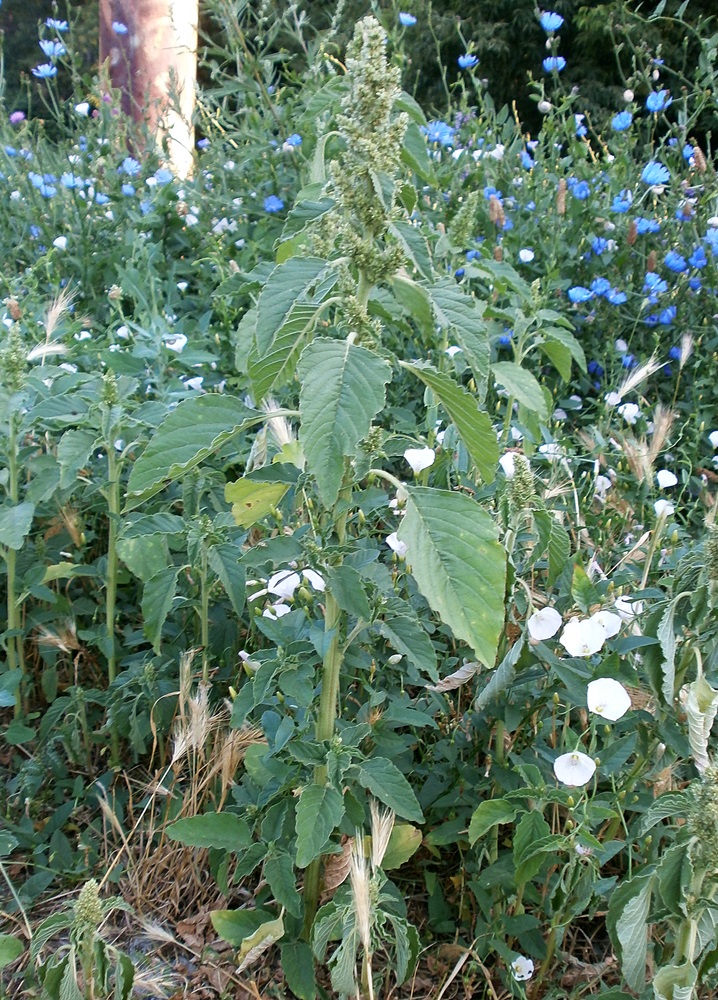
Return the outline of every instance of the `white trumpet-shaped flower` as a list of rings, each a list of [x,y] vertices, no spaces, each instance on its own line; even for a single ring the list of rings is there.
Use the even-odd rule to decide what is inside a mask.
[[[526,981],[532,978],[534,971],[534,963],[532,959],[522,955],[517,955],[515,959],[511,962],[511,971],[514,979],[519,982]]]
[[[553,608],[547,607],[533,613],[529,618],[527,622],[527,626],[530,636],[533,640],[540,641],[553,637],[558,631],[562,624],[562,616]]]
[[[568,787],[579,787],[589,783],[596,770],[596,765],[593,759],[581,751],[574,751],[560,755],[554,762],[553,768],[556,778],[564,785]]]
[[[413,448],[407,449],[404,453],[404,457],[416,475],[433,465],[435,458],[435,453],[433,449],[428,447],[422,448]]]
[[[656,478],[659,488],[664,489],[673,487],[677,485],[678,480],[674,473],[667,469],[661,469],[656,474]]]
[[[587,704],[589,711],[600,716],[608,721],[614,722],[621,718],[631,707],[631,699],[629,693],[621,683],[611,678],[599,678],[589,683],[587,690]]]
[[[559,640],[570,656],[580,657],[593,655],[601,650],[608,636],[602,623],[594,618],[582,620],[573,617],[564,628]]]
[[[392,532],[387,536],[385,540],[388,546],[401,558],[405,558],[408,550],[407,544],[403,541],[399,540],[396,532]]]
[[[621,627],[621,619],[620,615],[604,610],[593,614],[588,621],[596,622],[603,628],[606,634],[606,638],[612,638],[617,635]]]

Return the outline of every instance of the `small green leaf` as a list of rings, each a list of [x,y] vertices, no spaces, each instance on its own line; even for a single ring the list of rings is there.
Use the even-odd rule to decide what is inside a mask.
[[[314,960],[310,945],[303,941],[290,941],[282,943],[280,952],[281,958],[281,966],[289,989],[301,1000],[315,1000],[317,993],[317,986],[314,968]]]
[[[209,548],[207,554],[210,567],[220,580],[234,611],[237,616],[241,615],[244,607],[246,594],[246,582],[244,566],[238,561],[242,551],[236,546],[230,543],[220,543]]]
[[[390,836],[388,846],[381,864],[382,869],[386,871],[398,868],[411,858],[421,846],[422,840],[422,832],[411,824],[403,823],[395,823]]]
[[[356,765],[359,783],[366,788],[380,801],[391,808],[401,818],[420,823],[424,821],[424,817],[412,787],[398,768],[387,758],[373,757]]]
[[[410,486],[405,516],[397,536],[408,545],[407,559],[420,590],[432,608],[452,630],[457,638],[466,641],[475,651],[478,659],[489,667],[494,665],[499,638],[503,630],[506,559],[504,550],[498,541],[498,531],[493,519],[478,503],[461,493]]]
[[[410,122],[406,130],[401,155],[402,162],[420,178],[423,182],[432,186],[436,186],[437,182],[435,171],[428,153],[426,141],[418,126],[414,122]]]
[[[472,845],[495,826],[513,821],[518,813],[518,805],[504,799],[485,799],[477,808],[472,815],[469,827],[469,840]]]
[[[428,245],[420,230],[408,222],[398,220],[389,226],[389,230],[397,240],[411,262],[423,278],[430,280],[433,273],[433,268]]]
[[[517,886],[526,883],[537,874],[544,862],[543,852],[538,854],[535,846],[553,841],[550,827],[539,810],[535,809],[522,816],[515,828],[513,838],[513,858]],[[560,842],[560,837],[554,839]]]
[[[475,398],[449,376],[424,363],[401,363],[430,388],[455,425],[483,479],[487,482],[493,481],[498,461],[498,447],[496,434],[491,419],[485,411],[481,410]]]
[[[166,567],[169,563],[169,550],[166,537],[156,534],[147,536],[128,539],[122,537],[118,538],[116,546],[119,557],[129,570],[144,583],[148,582],[158,571],[162,567]]]
[[[344,803],[341,794],[333,788],[311,784],[304,788],[296,806],[296,863],[298,867],[305,868],[320,854],[344,815]]]
[[[474,704],[475,711],[480,711],[501,694],[510,686],[515,676],[516,667],[524,648],[525,643],[522,637],[510,648],[499,665],[489,678],[488,682],[478,695]]]
[[[160,650],[162,630],[173,603],[176,592],[177,583],[180,567],[168,566],[151,577],[144,585],[142,599],[142,612],[144,620],[144,632],[157,654]]]
[[[166,417],[131,470],[127,488],[126,509],[131,509],[159,492],[167,485],[201,463],[239,432],[267,419],[267,414],[251,410],[238,399],[221,394],[204,394],[185,399]]]
[[[293,862],[287,853],[278,853],[266,858],[264,865],[264,874],[276,901],[279,905],[285,907],[288,912],[297,918],[301,915],[302,901],[296,886]]]
[[[492,374],[495,381],[500,385],[514,398],[531,412],[536,414],[540,420],[548,420],[548,410],[545,397],[540,385],[534,375],[514,362],[497,362],[492,367]]]
[[[24,952],[24,945],[21,939],[9,934],[0,934],[0,970],[13,963]]]
[[[344,341],[321,338],[314,340],[303,352],[297,369],[301,381],[300,404],[301,425],[300,437],[309,470],[314,474],[323,503],[330,509],[335,504],[344,474],[345,459],[356,456],[359,442],[368,434],[373,417],[384,407],[386,383],[391,379],[391,370],[387,363],[368,350]]]
[[[35,504],[28,502],[0,507],[0,544],[12,550],[20,550],[31,527],[35,509]]]
[[[239,527],[250,527],[257,523],[270,513],[280,502],[290,487],[288,483],[278,482],[261,482],[247,478],[242,478],[232,483],[228,483],[225,487],[225,499],[232,504],[232,515]]]
[[[340,608],[356,618],[368,622],[371,618],[371,609],[364,589],[364,585],[361,577],[357,570],[346,564],[332,568],[328,575],[327,584],[329,591],[334,597]]]
[[[213,926],[218,935],[234,947],[239,947],[243,941],[256,932],[259,927],[266,923],[269,915],[266,911],[258,910],[243,909],[241,910],[220,910],[212,911],[210,915]]]
[[[25,725],[16,718],[8,725],[3,734],[6,743],[13,746],[21,745],[29,742],[37,737],[34,729]]]
[[[79,471],[86,466],[94,447],[97,437],[96,432],[85,429],[70,429],[63,434],[57,446],[57,458],[61,468],[60,486],[64,489],[73,484]]]
[[[166,513],[157,513],[149,515],[131,515],[122,525],[120,531],[120,538],[124,539],[145,538],[158,534],[163,535],[183,534],[187,526],[183,518],[177,515]]]
[[[223,849],[229,851],[238,852],[249,848],[252,841],[250,830],[245,820],[232,813],[214,813],[210,812],[177,820],[167,828],[167,834],[171,839],[192,847]]]
[[[438,678],[436,662],[436,653],[429,637],[416,617],[410,617],[406,615],[396,615],[374,623],[374,627],[387,641],[391,647],[404,656],[415,666],[418,671],[427,675],[434,681]],[[411,611],[410,605],[406,610]]]

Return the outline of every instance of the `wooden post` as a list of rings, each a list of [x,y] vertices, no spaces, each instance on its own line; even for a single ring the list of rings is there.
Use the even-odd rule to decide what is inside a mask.
[[[194,146],[192,121],[195,101],[198,0],[100,0],[100,64],[106,68],[111,86],[121,92],[121,109],[137,122],[145,122],[149,134],[159,146],[166,137],[168,150],[168,165],[178,177],[186,177],[192,170]]]

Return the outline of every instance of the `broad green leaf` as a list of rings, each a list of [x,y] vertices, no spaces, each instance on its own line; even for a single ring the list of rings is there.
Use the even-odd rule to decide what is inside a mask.
[[[323,503],[329,508],[334,506],[342,483],[345,459],[356,456],[358,443],[368,434],[373,418],[384,406],[386,384],[391,378],[390,366],[370,351],[344,341],[321,338],[314,341],[303,352],[297,369],[301,381],[300,404],[301,427],[300,437],[309,470],[314,474]]]
[[[661,668],[663,676],[662,695],[668,705],[673,705],[675,681],[675,658],[677,641],[674,622],[679,602],[686,594],[680,594],[671,601],[662,617],[657,629],[657,637],[660,643],[663,655],[663,662]]]
[[[57,458],[61,468],[60,487],[65,488],[73,484],[80,469],[86,466],[97,438],[96,432],[85,429],[70,429],[63,434],[57,446]]]
[[[498,460],[498,447],[496,434],[491,419],[485,411],[481,410],[475,398],[449,376],[426,364],[420,363],[402,363],[404,367],[413,372],[423,383],[429,387],[442,405],[455,425],[481,475],[486,482],[493,481]]]
[[[419,229],[408,222],[398,220],[389,226],[389,230],[402,248],[411,262],[423,278],[431,280],[433,269],[428,245],[426,240]]]
[[[157,513],[150,515],[131,515],[122,525],[120,529],[120,535],[122,539],[146,538],[158,534],[164,535],[181,534],[188,526],[182,517],[167,513]]]
[[[113,996],[113,1000],[128,1000],[132,993],[135,971],[133,962],[129,957],[121,952],[116,953],[114,973],[115,985]]]
[[[566,381],[570,380],[571,374],[572,356],[569,348],[557,341],[549,339],[543,342],[540,346],[541,351],[546,355],[563,379]]]
[[[391,280],[391,286],[397,301],[404,309],[418,327],[430,332],[433,328],[433,318],[431,306],[426,288],[407,276],[406,272],[402,271],[394,275]]]
[[[438,678],[436,662],[436,653],[429,637],[416,618],[412,618],[407,615],[396,615],[374,623],[374,628],[385,638],[392,648],[403,655],[421,672],[427,674],[433,681]]]
[[[0,508],[0,544],[12,550],[21,550],[25,539],[31,528],[35,507],[33,503],[25,502],[13,506],[7,505]]]
[[[548,582],[551,586],[565,568],[570,554],[571,546],[570,538],[566,530],[548,510],[534,510],[534,521],[538,535],[538,543],[532,557],[535,563],[545,552],[547,558],[548,566]]]
[[[686,962],[680,965],[670,965],[662,967],[656,972],[653,982],[653,988],[655,1000],[693,1000],[698,975],[696,967],[690,962]]]
[[[371,619],[372,613],[365,591],[362,579],[357,570],[345,563],[331,569],[327,578],[328,591],[333,595],[340,608],[356,618],[367,622]]]
[[[269,915],[266,911],[246,909],[239,910],[213,910],[210,915],[213,926],[218,935],[234,947],[238,947],[268,920]]]
[[[497,362],[492,367],[492,375],[495,381],[500,385],[514,398],[531,412],[536,414],[540,420],[548,420],[548,410],[543,392],[540,385],[534,375],[514,362]]]
[[[582,371],[586,372],[586,360],[584,350],[580,343],[571,331],[562,327],[556,326],[540,329],[541,334],[547,338],[547,342],[552,341],[567,349]]]
[[[221,849],[236,852],[246,849],[251,845],[251,833],[245,820],[232,813],[214,813],[210,812],[177,820],[167,828],[167,834],[171,839],[192,847]]]
[[[291,208],[284,225],[281,239],[282,243],[295,237],[306,229],[309,224],[320,218],[333,208],[335,203],[332,198],[326,197],[317,200],[303,200],[298,202]]]
[[[96,576],[97,572],[95,568],[91,566],[79,565],[64,561],[47,567],[42,579],[43,583],[53,582],[59,579],[71,579],[80,576]]]
[[[405,133],[401,156],[402,162],[406,165],[423,181],[432,186],[436,186],[437,182],[435,171],[428,153],[426,141],[418,126],[414,122],[410,122]]]
[[[291,941],[282,943],[280,954],[281,965],[288,987],[299,1000],[315,1000],[317,993],[317,986],[314,968],[314,959],[310,945],[303,941]]]
[[[481,802],[473,814],[469,826],[469,840],[472,845],[495,826],[513,821],[520,809],[516,804],[504,799],[487,799]]]
[[[642,838],[658,823],[667,818],[684,817],[689,805],[689,800],[684,792],[669,792],[655,799],[641,819],[638,830],[638,836]]]
[[[167,566],[169,562],[169,551],[167,540],[164,536],[158,534],[148,536],[129,539],[121,537],[117,540],[117,551],[120,558],[131,572],[142,581],[146,583],[158,572],[158,568]]]
[[[297,918],[301,915],[302,901],[296,886],[293,862],[287,853],[278,853],[266,858],[264,865],[264,874],[277,903]]]
[[[544,861],[543,853],[536,853],[536,845],[543,842],[552,841],[550,827],[539,810],[535,809],[524,814],[519,821],[514,830],[513,839],[513,860],[517,885],[523,884],[533,878],[540,869]]]
[[[239,399],[221,394],[204,394],[185,399],[166,417],[133,467],[128,481],[126,510],[133,508],[161,491],[165,486],[202,462],[239,432],[267,419],[267,414],[251,410]]]
[[[474,375],[480,400],[484,399],[488,382],[491,352],[487,328],[482,320],[485,304],[467,295],[451,278],[443,278],[427,288],[433,308],[436,321],[442,329],[450,330],[458,345],[462,348],[465,357]]]
[[[424,817],[411,785],[397,767],[388,758],[374,757],[357,764],[359,782],[384,804],[388,806],[400,817],[407,820],[420,823],[424,821]]]
[[[333,788],[313,784],[304,788],[297,803],[296,810],[296,863],[298,867],[305,868],[319,855],[344,815],[344,804],[341,794]]]
[[[21,939],[9,934],[0,934],[0,971],[13,962],[24,952],[24,945]]]
[[[475,711],[480,711],[494,699],[508,689],[514,678],[517,664],[523,651],[525,642],[522,636],[508,651],[499,665],[489,678],[488,682],[478,695],[474,703]]]
[[[678,842],[673,844],[663,852],[657,869],[659,894],[666,907],[680,920],[687,916],[686,907],[686,899],[690,892],[690,886],[694,873],[694,869],[690,851],[685,843]]]
[[[281,482],[260,482],[247,478],[242,478],[232,483],[228,483],[225,488],[225,499],[232,504],[232,514],[238,526],[243,527],[249,527],[257,523],[270,513],[279,503],[289,489],[289,484]]]
[[[256,400],[260,401],[275,386],[286,383],[291,377],[306,337],[312,331],[321,311],[322,302],[338,280],[338,271],[319,258],[296,256],[277,266],[268,278],[257,303],[257,317],[254,349],[249,358],[249,372]]]
[[[142,602],[142,611],[144,622],[144,632],[155,652],[159,653],[161,642],[162,629],[175,597],[179,567],[173,566],[168,566],[159,571],[146,582],[143,589]]]
[[[22,673],[20,669],[12,669],[0,674],[0,708],[13,707],[16,703],[16,693],[19,687],[22,677]],[[0,857],[3,853],[0,849]]]
[[[411,858],[421,846],[422,840],[422,831],[408,823],[396,823],[393,828],[386,851],[381,863],[382,869],[386,871],[398,868]]]
[[[407,561],[422,593],[432,608],[452,630],[457,638],[467,642],[486,666],[494,666],[499,638],[503,630],[506,563],[504,548],[499,544],[497,528],[491,516],[473,500],[461,493],[409,486],[406,513],[398,532],[399,539],[407,544]]]
[[[14,746],[21,745],[29,742],[36,737],[36,733],[34,729],[24,724],[18,719],[14,719],[6,728],[2,734],[7,744]]]
[[[656,876],[654,870],[647,870],[621,883],[614,891],[610,900],[607,918],[607,926],[620,960],[623,976],[629,987],[639,993],[645,989],[646,964],[648,933],[648,918],[652,890]]]
[[[208,548],[208,559],[210,567],[219,578],[237,616],[241,615],[244,607],[246,594],[246,582],[244,566],[238,561],[242,551],[236,546],[230,543],[221,543]]]

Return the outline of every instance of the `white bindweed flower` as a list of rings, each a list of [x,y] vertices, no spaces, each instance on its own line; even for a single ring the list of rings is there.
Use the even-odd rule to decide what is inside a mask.
[[[615,349],[618,353],[625,354],[628,350],[628,344],[624,339],[620,338],[616,340],[614,345]]]
[[[290,613],[291,608],[279,602],[265,609],[262,613],[262,616],[270,620],[277,620],[285,615]]]
[[[677,485],[678,480],[674,473],[666,469],[661,469],[656,474],[656,478],[659,488],[666,489]]]
[[[319,592],[323,592],[326,586],[324,578],[319,573],[312,569],[308,568],[302,571],[302,575],[315,591]]]
[[[74,109],[77,114],[86,117],[90,114],[91,107],[89,102],[80,102],[74,106]]]
[[[191,390],[197,391],[201,390],[202,384],[204,380],[202,376],[194,376],[184,380],[185,387]]]
[[[631,698],[624,686],[612,678],[599,678],[589,683],[587,690],[587,704],[589,711],[609,721],[614,722],[621,718],[631,707]]]
[[[593,614],[589,621],[596,622],[603,628],[606,634],[606,638],[612,638],[617,635],[620,630],[621,624],[621,620],[620,615],[612,613],[606,610],[602,610]]]
[[[404,453],[404,457],[416,475],[433,465],[435,458],[435,451],[431,448],[426,447],[422,448],[413,448],[407,449]]]
[[[538,102],[537,108],[540,113],[544,114],[548,114],[552,108],[552,104],[546,100],[542,100]]]
[[[713,430],[708,436],[711,445],[714,449],[718,449],[718,430]]]
[[[267,585],[267,592],[277,596],[284,600],[292,598],[296,589],[301,584],[301,579],[298,573],[291,570],[283,570],[272,575],[269,579]]]
[[[658,517],[666,517],[670,516],[674,513],[675,509],[674,505],[669,501],[665,499],[660,499],[654,503],[654,511]]]
[[[612,391],[605,395],[604,399],[607,405],[611,406],[615,406],[620,403],[622,398],[620,394],[616,392]]]
[[[61,250],[65,250],[67,246],[67,236],[59,236],[53,240],[53,246]]]
[[[592,758],[580,751],[574,751],[560,756],[554,761],[553,768],[555,776],[560,782],[568,787],[578,787],[587,784],[593,776],[596,770],[596,765]]]
[[[617,598],[614,603],[615,609],[622,619],[630,622],[636,615],[641,613],[643,609],[643,605],[641,601],[634,601],[629,597],[622,596]]]
[[[446,353],[449,357],[453,358],[457,353],[462,353],[462,348],[456,345],[451,345],[446,348],[444,353]]]
[[[526,981],[532,978],[534,971],[534,963],[532,959],[522,955],[517,955],[515,959],[511,962],[511,971],[515,980],[519,982]]]
[[[528,263],[533,262],[535,255],[534,251],[529,248],[524,248],[519,251],[519,260],[523,263]]]
[[[618,412],[629,425],[635,425],[641,414],[639,406],[634,403],[623,403],[618,408]]]
[[[408,548],[407,544],[403,541],[399,540],[396,532],[392,532],[387,536],[385,540],[388,546],[401,558],[405,558],[407,554]]]
[[[541,455],[551,461],[557,461],[563,457],[563,452],[561,446],[555,442],[548,442],[539,446],[538,451]]]
[[[601,501],[605,501],[606,495],[613,485],[612,480],[607,476],[599,474],[594,481],[594,496]]]
[[[179,354],[187,344],[187,338],[184,334],[176,333],[165,337],[164,342],[165,346],[170,350]]]
[[[507,479],[511,480],[514,476],[515,470],[515,452],[507,452],[499,458],[499,463]]]
[[[623,98],[626,103],[631,103],[634,99],[634,93],[631,89],[626,89],[623,94]]]
[[[601,650],[607,638],[606,631],[599,621],[592,619],[579,620],[578,618],[572,618],[565,627],[559,640],[570,656],[580,657],[593,655]]]
[[[530,635],[533,640],[540,641],[553,637],[562,625],[562,617],[554,608],[546,607],[544,609],[534,612],[527,621],[527,627]]]

